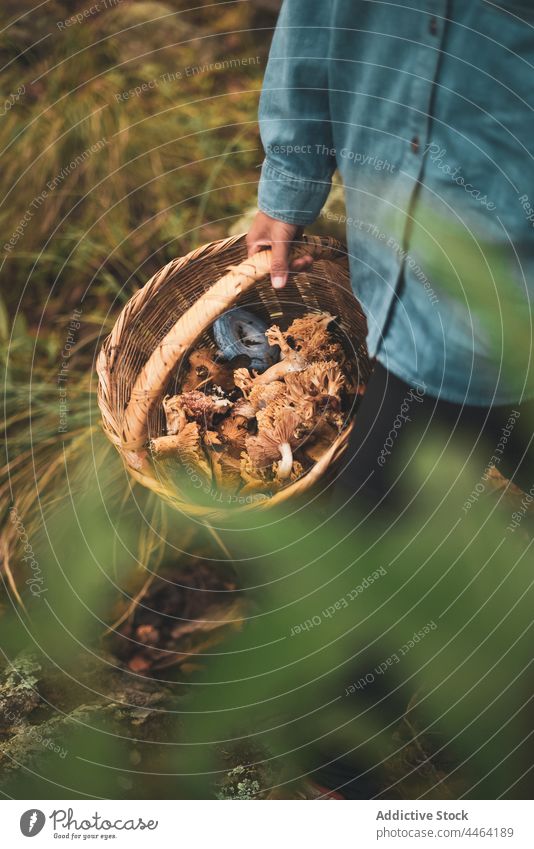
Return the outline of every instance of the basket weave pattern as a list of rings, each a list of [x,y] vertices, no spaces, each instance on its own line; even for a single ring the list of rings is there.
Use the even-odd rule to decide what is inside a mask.
[[[163,435],[165,428],[162,401],[165,395],[179,393],[190,350],[201,345],[216,353],[211,327],[217,317],[237,304],[247,307],[271,324],[278,323],[284,328],[296,317],[308,311],[328,311],[337,318],[337,326],[351,346],[361,383],[365,383],[371,370],[365,345],[366,325],[363,313],[352,293],[346,252],[340,243],[331,238],[307,237],[293,249],[293,257],[309,253],[315,258],[312,269],[292,275],[284,290],[274,291],[268,278],[271,259],[270,251],[262,251],[247,259],[244,235],[208,244],[164,266],[127,303],[100,352],[97,365],[99,379],[98,398],[105,432],[119,451],[130,474],[137,480],[162,496],[178,509],[190,514],[207,518],[221,512],[220,505],[211,507],[192,504],[174,481],[170,482],[153,462],[147,447],[149,439]],[[307,473],[268,500],[252,506],[264,508],[303,492],[314,484],[343,451],[351,427],[343,431],[324,455]]]

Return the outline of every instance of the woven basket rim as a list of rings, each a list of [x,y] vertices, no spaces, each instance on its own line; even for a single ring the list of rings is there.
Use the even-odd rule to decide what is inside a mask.
[[[165,264],[130,298],[119,314],[111,332],[103,342],[97,360],[98,387],[97,396],[104,432],[119,452],[130,475],[136,480],[156,493],[175,508],[205,521],[255,509],[273,508],[309,488],[320,478],[331,463],[336,461],[345,449],[352,426],[352,422],[342,431],[325,454],[299,479],[267,499],[227,508],[190,504],[178,498],[176,490],[172,490],[157,477],[155,465],[146,448],[140,449],[134,439],[129,442],[124,430],[124,421],[132,405],[133,431],[142,433],[142,418],[161,397],[161,392],[152,392],[148,374],[137,399],[135,386],[140,379],[131,388],[130,398],[125,410],[120,410],[112,402],[113,371],[120,353],[122,337],[129,325],[141,312],[165,283],[177,277],[182,268],[222,252],[244,241],[245,233],[207,243]],[[235,266],[230,266],[228,272],[216,281],[193,306],[182,314],[167,336],[171,335],[176,326],[190,313],[200,322],[205,321],[204,308],[198,304],[208,299],[213,311],[218,308],[221,315],[248,288],[268,276],[270,269],[270,251],[263,251]],[[303,237],[297,252],[313,253],[316,259],[324,258],[344,265],[348,272],[347,250],[343,243],[330,236]],[[221,302],[213,305],[211,296],[217,286],[223,289]],[[147,386],[149,391],[143,393],[143,386]],[[149,358],[157,360],[152,352]],[[162,348],[164,340],[157,347]],[[158,360],[157,367],[162,368]]]

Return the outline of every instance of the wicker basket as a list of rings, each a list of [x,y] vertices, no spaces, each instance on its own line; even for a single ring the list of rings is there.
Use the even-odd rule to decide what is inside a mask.
[[[342,244],[330,238],[306,237],[294,248],[293,255],[311,254],[314,258],[312,270],[290,275],[290,281],[282,291],[274,291],[269,280],[271,251],[262,251],[247,260],[244,236],[239,236],[211,243],[169,263],[154,275],[127,303],[99,354],[97,369],[99,377],[98,400],[106,434],[119,451],[130,474],[140,483],[156,492],[178,509],[201,519],[212,519],[226,512],[218,501],[211,505],[191,504],[190,490],[180,491],[178,483],[153,462],[147,446],[150,439],[164,434],[163,396],[180,392],[180,371],[184,369],[189,351],[200,344],[216,351],[210,328],[216,318],[237,303],[244,305],[270,322],[286,327],[295,317],[307,311],[325,310],[336,316],[338,326],[351,346],[360,382],[365,383],[371,371],[365,345],[366,325],[363,313],[351,290],[346,252]],[[307,473],[268,500],[245,505],[242,509],[265,509],[308,490],[343,452],[351,426],[340,434],[331,447]]]

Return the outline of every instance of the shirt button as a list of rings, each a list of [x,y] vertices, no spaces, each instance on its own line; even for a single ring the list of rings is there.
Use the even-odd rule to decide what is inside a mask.
[[[411,149],[414,154],[418,153],[420,145],[419,138],[418,136],[414,136],[411,141]]]
[[[429,25],[429,30],[432,35],[437,35],[438,30],[438,26],[436,17],[432,16],[430,20]]]

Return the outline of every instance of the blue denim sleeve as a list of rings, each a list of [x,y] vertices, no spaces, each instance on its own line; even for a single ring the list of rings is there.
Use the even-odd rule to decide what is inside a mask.
[[[316,219],[330,191],[332,174],[335,168],[329,106],[328,81],[328,57],[330,34],[328,4],[307,0],[285,0],[276,27],[265,75],[259,110],[260,132],[266,156],[262,169],[258,197],[258,206],[264,212],[275,219],[298,225],[308,224]]]

